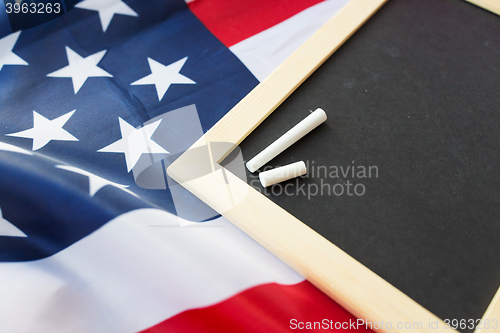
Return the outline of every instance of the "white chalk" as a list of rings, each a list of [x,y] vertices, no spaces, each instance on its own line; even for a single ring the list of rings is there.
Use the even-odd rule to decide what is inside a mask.
[[[245,164],[250,172],[254,172],[278,155],[322,123],[327,119],[326,113],[322,109],[318,108],[308,116],[284,134],[252,159]]]
[[[260,173],[259,176],[260,181],[263,187],[267,187],[296,177],[301,176],[307,173],[306,165],[303,161],[299,161],[285,166],[280,167]]]

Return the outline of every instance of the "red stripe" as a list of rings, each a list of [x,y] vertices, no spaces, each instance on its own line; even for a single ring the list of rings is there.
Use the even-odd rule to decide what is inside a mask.
[[[195,0],[187,4],[189,8],[220,41],[229,47],[262,31],[267,29],[316,4],[324,0],[213,0]]]
[[[213,306],[186,311],[142,332],[145,333],[163,333],[167,332],[192,333],[198,332],[213,333],[228,333],[295,332],[300,328],[292,329],[290,322],[293,318],[307,326],[306,322],[321,322],[325,319],[334,323],[327,322],[335,328],[335,322],[343,323],[356,322],[355,318],[344,309],[308,282],[304,281],[298,284],[289,286],[274,284],[266,284],[249,289]],[[355,330],[360,333],[374,333],[363,327]],[[329,331],[323,327],[323,329],[312,329],[306,331],[313,332]],[[341,331],[349,331],[353,330],[348,328]]]

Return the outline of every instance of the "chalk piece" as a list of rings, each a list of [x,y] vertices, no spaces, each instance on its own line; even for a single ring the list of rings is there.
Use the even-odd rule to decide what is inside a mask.
[[[260,181],[263,187],[267,187],[305,174],[307,173],[306,165],[303,161],[299,161],[285,166],[280,167],[260,173],[259,176]]]
[[[322,109],[318,108],[308,116],[284,134],[252,159],[245,164],[250,172],[254,172],[278,155],[322,123],[327,119],[326,113]]]

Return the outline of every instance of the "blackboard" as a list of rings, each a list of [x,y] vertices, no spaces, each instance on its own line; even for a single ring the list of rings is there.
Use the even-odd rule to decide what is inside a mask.
[[[480,319],[500,284],[500,67],[500,17],[461,0],[391,0],[383,7],[252,133],[239,145],[247,161],[319,106],[327,112],[328,120],[267,165],[274,167],[304,160],[309,166],[309,176],[263,189],[254,174],[247,173],[247,182],[266,196],[442,319]],[[314,195],[315,187],[324,193]]]

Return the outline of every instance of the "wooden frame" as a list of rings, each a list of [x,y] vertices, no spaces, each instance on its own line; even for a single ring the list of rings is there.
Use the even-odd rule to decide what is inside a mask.
[[[484,314],[482,318],[482,323],[486,320],[490,321],[494,319],[500,320],[500,288],[499,288],[490,304]],[[500,332],[500,327],[494,330],[486,328],[487,327],[482,327],[477,329],[476,329],[474,333],[484,333],[491,332],[496,333]]]
[[[403,331],[434,332],[457,332],[445,326],[444,322],[300,221],[224,168],[219,163],[238,145],[335,51],[388,0],[352,0],[268,77],[245,97],[186,152],[166,170],[170,176],[298,272],[355,316],[374,323],[389,322],[394,324],[392,328],[384,327],[380,330],[386,332],[397,332],[396,323],[420,322],[423,326]],[[492,303],[483,320],[498,315],[500,292],[495,296],[496,306]],[[200,178],[200,168],[213,171]],[[207,154],[200,154],[200,147],[208,147]],[[429,328],[429,322],[438,323],[438,328]],[[492,2],[489,0],[469,0],[473,2]]]
[[[496,0],[465,0],[485,9],[497,14],[500,15],[500,3]]]

